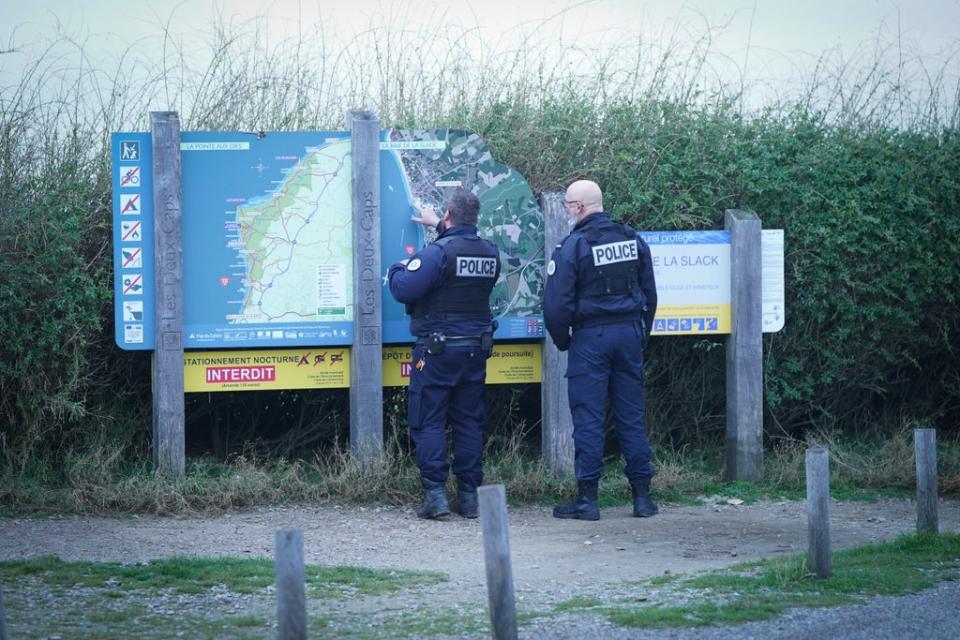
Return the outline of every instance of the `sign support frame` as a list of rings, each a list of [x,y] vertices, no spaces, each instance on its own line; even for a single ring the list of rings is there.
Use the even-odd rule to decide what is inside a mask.
[[[349,403],[350,411],[350,440],[352,453],[362,466],[370,466],[383,456],[382,322],[381,245],[381,209],[379,148],[380,128],[376,114],[363,110],[350,110],[347,117],[351,138],[353,233],[354,244],[353,263],[354,342],[351,351]]]
[[[153,437],[153,460],[160,472],[175,478],[183,477],[185,470],[185,399],[184,395],[183,302],[182,199],[180,142],[180,125],[178,113],[173,111],[150,112],[152,155],[155,251],[155,312],[156,344],[152,356]]]
[[[558,350],[549,333],[545,332],[542,355],[541,410],[541,442],[542,454],[548,467],[560,477],[571,477],[574,473],[574,449],[572,416],[569,409],[568,384],[565,374],[567,366],[568,352]],[[546,262],[551,257],[554,248],[569,232],[570,227],[563,202],[564,194],[557,192],[543,192],[541,196],[541,206],[543,211],[545,236],[544,242]]]
[[[727,406],[726,429],[726,479],[732,481],[740,480],[754,482],[759,480],[762,472],[763,452],[762,276],[761,222],[756,213],[728,208],[725,212],[725,227],[731,233],[731,332],[726,341],[726,392]]]

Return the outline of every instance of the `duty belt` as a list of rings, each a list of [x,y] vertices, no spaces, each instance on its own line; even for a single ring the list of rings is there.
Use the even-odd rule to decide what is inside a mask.
[[[642,316],[633,313],[627,314],[616,314],[593,317],[577,322],[573,323],[572,328],[575,330],[602,325],[619,324],[627,324],[635,322],[642,321]]]
[[[447,347],[478,347],[482,345],[481,337],[446,337],[443,344]],[[428,339],[423,337],[418,337],[415,344],[423,346],[428,344]]]

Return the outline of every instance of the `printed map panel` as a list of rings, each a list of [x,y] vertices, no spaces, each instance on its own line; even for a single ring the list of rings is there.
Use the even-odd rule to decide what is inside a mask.
[[[500,325],[497,338],[539,338],[543,336],[542,307],[544,254],[543,218],[530,187],[519,173],[495,159],[481,137],[469,131],[453,129],[391,130],[384,132],[381,144],[382,264],[384,272],[384,342],[406,342],[411,340],[403,307],[392,299],[386,286],[386,272],[390,265],[412,254],[433,238],[432,231],[425,238],[422,226],[409,220],[416,211],[414,204],[430,205],[442,213],[445,195],[455,187],[468,188],[479,197],[481,204],[477,233],[499,246],[503,272],[491,296],[491,305]]]
[[[182,133],[185,341],[186,347],[350,344],[352,340],[352,225],[350,140],[345,132],[274,133],[262,138],[236,133]]]

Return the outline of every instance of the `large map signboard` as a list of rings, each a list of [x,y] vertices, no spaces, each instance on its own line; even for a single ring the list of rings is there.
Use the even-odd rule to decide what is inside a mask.
[[[348,132],[271,133],[263,137],[242,133],[184,132],[181,144],[183,208],[184,346],[188,348],[223,348],[349,345],[353,341],[351,179],[350,141]],[[411,342],[403,309],[386,291],[385,272],[392,263],[420,249],[428,240],[421,226],[409,220],[416,203],[441,207],[445,194],[455,185],[470,188],[481,198],[481,232],[500,246],[504,272],[491,300],[501,325],[496,337],[539,338],[544,334],[541,311],[543,250],[542,217],[527,183],[514,170],[494,160],[484,142],[475,134],[458,130],[382,131],[381,173],[384,298],[384,342]],[[114,234],[116,343],[124,349],[154,349],[152,294],[153,278],[150,142],[149,133],[118,133],[113,136],[114,184]]]

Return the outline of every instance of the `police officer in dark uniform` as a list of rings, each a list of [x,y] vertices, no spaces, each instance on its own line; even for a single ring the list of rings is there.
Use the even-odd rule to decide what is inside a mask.
[[[578,485],[577,499],[554,508],[556,518],[599,520],[598,483],[602,471],[606,398],[609,392],[620,445],[626,461],[626,474],[633,491],[633,516],[646,518],[657,513],[658,508],[649,496],[650,482],[654,472],[650,463],[651,451],[644,427],[645,401],[643,350],[648,340],[657,303],[654,273],[649,246],[629,227],[614,221],[603,209],[601,189],[595,182],[583,180],[572,183],[565,193],[565,208],[576,224],[570,234],[556,247],[548,264],[544,306],[546,327],[559,350],[568,350],[568,393],[574,429],[575,469]]]
[[[459,512],[464,517],[477,518],[477,488],[483,481],[482,460],[484,442],[486,361],[492,351],[493,322],[488,299],[500,273],[499,251],[496,246],[478,236],[476,227],[480,206],[478,198],[468,190],[459,187],[449,196],[442,221],[431,209],[420,208],[420,216],[412,219],[426,226],[437,226],[438,238],[411,258],[391,266],[388,274],[390,291],[396,300],[406,305],[411,318],[410,332],[416,337],[409,391],[408,422],[425,493],[423,504],[417,512],[419,518],[441,518],[451,513],[444,488],[449,470],[446,447],[446,422],[452,425],[453,471],[457,477]]]

